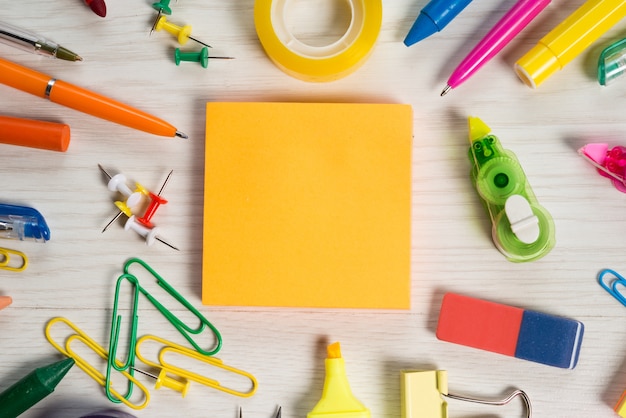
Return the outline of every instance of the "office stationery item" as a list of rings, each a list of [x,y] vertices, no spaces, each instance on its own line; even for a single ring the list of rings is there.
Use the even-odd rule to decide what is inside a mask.
[[[616,146],[609,149],[608,143],[591,143],[581,147],[578,151],[579,155],[596,168],[599,174],[610,179],[614,187],[621,192],[626,193],[626,147],[622,146]]]
[[[470,4],[472,0],[430,0],[420,12],[417,18],[405,38],[403,43],[408,47],[442,30],[462,11]]]
[[[512,400],[519,396],[525,407],[525,418],[532,418],[532,409],[530,399],[524,391],[517,389],[502,400],[490,400],[467,397],[449,393],[447,371],[443,370],[411,370],[409,371],[401,371],[401,384],[402,418],[448,418],[448,405],[443,397],[464,401],[496,406],[508,405]]]
[[[160,19],[163,14],[167,15],[171,15],[172,11],[169,5],[171,0],[161,0],[152,4],[152,8],[157,11],[157,15],[152,25],[150,33],[152,33]]]
[[[30,240],[38,242],[44,242],[50,240],[50,230],[42,214],[32,207],[4,204],[0,204],[0,238],[22,240]]]
[[[276,418],[281,418],[282,414],[281,416],[282,407],[279,407],[277,413]],[[242,408],[240,406],[239,413],[239,418],[243,418],[242,412]]]
[[[614,270],[610,269],[604,269],[600,271],[598,277],[598,281],[602,288],[604,289],[612,296],[623,305],[626,306],[626,297],[622,289],[626,288],[626,279]]]
[[[457,87],[468,79],[497,54],[520,32],[552,1],[550,0],[518,0],[512,8],[508,11],[459,64],[448,79],[447,84],[443,90],[441,96],[445,95],[449,90]]]
[[[496,248],[511,262],[526,262],[536,260],[544,256],[554,247],[555,241],[554,223],[550,214],[538,202],[515,154],[509,150],[504,149],[497,138],[483,121],[475,117],[469,117],[469,135],[470,147],[467,155],[472,165],[471,180],[487,210],[492,224],[492,238]]]
[[[345,362],[342,357],[339,343],[335,342],[327,347],[327,357],[325,360],[325,368],[326,372],[322,396],[312,411],[307,414],[307,418],[319,418],[329,416],[336,418],[370,418],[370,412],[352,393],[347,377],[345,367]]]
[[[5,308],[12,304],[12,298],[9,296],[0,296],[0,310]]]
[[[614,410],[620,417],[625,418],[626,418],[626,391],[624,391],[621,396],[614,408]]]
[[[217,357],[204,355],[196,351],[156,336],[147,335],[137,339],[135,352],[138,359],[145,364],[160,371],[158,376],[153,376],[156,380],[156,388],[165,387],[181,392],[183,398],[188,390],[190,382],[196,382],[202,385],[239,397],[250,397],[256,392],[258,384],[256,379],[252,374],[228,365]],[[152,360],[140,351],[146,343],[159,344],[163,347],[158,352],[158,360]],[[228,385],[223,384],[216,378],[208,377],[192,370],[194,366],[190,360],[196,361],[195,370],[216,370],[216,374],[222,378],[228,377]],[[167,357],[178,359],[185,358],[184,366],[179,366],[167,360]]]
[[[101,17],[106,17],[106,11],[107,13],[106,4],[104,0],[84,0],[86,4],[90,7],[92,11]]]
[[[135,129],[161,136],[188,138],[188,136],[170,124],[149,114],[98,94],[3,59],[0,59],[0,83],[23,91],[82,112]]]
[[[515,65],[515,71],[518,77],[529,87],[536,88],[557,71],[562,69],[608,30],[626,16],[626,3],[622,0],[587,0],[587,1],[539,41],[538,44],[517,61]]]
[[[202,300],[207,305],[406,309],[410,307],[410,246],[412,109],[410,105],[393,104],[288,103],[208,103],[206,125]]]
[[[103,228],[102,232],[105,232],[111,224],[117,220],[122,214],[126,214],[129,218],[145,200],[145,198],[149,196],[149,191],[140,184],[135,182],[135,190],[133,191],[127,184],[127,178],[123,173],[119,173],[114,176],[110,175],[99,163],[98,166],[101,171],[108,179],[107,188],[111,191],[116,191],[123,195],[126,199],[125,201],[115,201],[114,204],[120,210],[111,221]],[[162,191],[170,176],[168,176],[161,190]]]
[[[138,258],[131,258],[124,264],[123,273],[118,280],[132,278],[136,279],[136,275],[130,273],[131,266],[139,266],[155,279],[157,283],[167,294],[168,298],[175,300],[198,320],[198,325],[194,326],[186,323],[163,305],[158,299],[137,283],[137,290],[145,296],[149,301],[177,330],[192,346],[195,350],[204,355],[209,356],[215,355],[221,349],[222,343],[222,338],[220,333],[214,325],[203,315],[186,299],[178,292],[149,265],[144,261]],[[194,338],[206,335],[208,330],[213,336],[212,346],[205,348]]]
[[[23,146],[54,151],[66,152],[69,145],[70,139],[70,129],[69,125],[51,122],[5,116],[0,116],[0,143]]]
[[[138,183],[135,183],[135,188],[134,192],[126,183],[128,179],[121,172],[112,177],[99,163],[98,165],[101,171],[109,179],[107,186],[109,190],[121,193],[127,199],[124,201],[116,201],[114,202],[119,211],[103,229],[102,232],[105,232],[111,224],[117,220],[123,214],[129,217],[125,225],[125,230],[132,230],[136,232],[145,239],[147,245],[153,245],[156,240],[176,250],[180,250],[176,247],[160,236],[160,230],[152,223],[152,219],[158,208],[162,205],[168,202],[160,196],[174,171],[171,170],[160,189],[158,195],[151,192]],[[147,197],[150,201],[142,216],[136,216],[144,206],[143,206]]]
[[[0,21],[0,42],[23,50],[29,52],[48,57],[71,61],[82,61],[82,58],[77,54],[49,40],[42,36],[25,29],[19,28],[10,24]]]
[[[126,222],[124,228],[126,231],[131,230],[135,231],[138,234],[145,239],[146,245],[151,246],[157,241],[162,243],[175,250],[179,251],[179,248],[170,243],[166,240],[160,235],[161,229],[155,226],[151,228],[147,227],[139,222],[135,215],[131,215]]]
[[[561,368],[573,369],[577,364],[585,326],[579,321],[492,302],[452,293],[446,293],[442,302],[436,334],[438,339],[445,341],[480,349]]]
[[[209,357],[217,353],[221,347],[222,342],[221,335],[211,323],[147,264],[142,259],[132,258],[127,261],[124,266],[124,273],[118,277],[115,289],[111,323],[110,338],[104,387],[108,398],[114,403],[131,402],[134,385],[134,379],[127,379],[126,393],[122,395],[118,390],[112,391],[112,378],[113,370],[134,378],[138,342],[137,337],[139,294],[143,294],[158,311],[183,335],[196,351],[185,348],[174,343],[167,344],[163,352],[173,352],[202,361],[201,357]],[[157,284],[166,291],[167,295],[177,301],[198,319],[199,325],[194,328],[188,325],[164,306],[149,292],[139,283],[139,279],[134,275],[130,273],[130,266],[139,265],[144,271],[157,280]],[[128,333],[128,347],[125,360],[120,361],[117,355],[122,319],[122,315],[118,313],[118,307],[120,292],[124,283],[129,283],[132,288],[132,301]],[[167,372],[173,372],[185,379],[191,379],[227,392],[241,396],[250,395],[236,393],[227,387],[222,386],[216,382],[166,363],[160,365],[165,371],[157,377],[157,386],[163,385],[173,388],[178,388],[183,394],[187,391],[184,386],[167,376]],[[207,329],[211,330],[215,338],[215,346],[210,349],[204,349],[193,338],[200,335]],[[221,368],[248,376],[248,374],[225,365]],[[220,360],[211,361],[203,360],[207,363],[217,366]],[[164,344],[169,342],[152,337],[152,339]],[[159,356],[159,361],[165,362],[164,356]],[[143,361],[147,364],[153,366],[156,364]],[[254,383],[253,389],[255,389],[256,381],[251,377]]]
[[[136,418],[135,416],[115,409],[110,409],[88,414],[79,418]]]
[[[120,398],[118,393],[111,392],[112,384],[112,374],[113,370],[120,372],[127,372],[131,377],[134,376],[135,352],[137,337],[138,315],[139,284],[137,280],[134,276],[123,275],[118,278],[115,290],[110,331],[109,348],[107,359],[107,365],[105,379],[105,393],[110,401],[116,403],[121,403],[123,398],[130,402],[134,386],[132,380],[127,380],[127,388],[126,393]],[[128,337],[128,348],[126,351],[126,358],[122,363],[118,358],[117,354],[119,342],[122,317],[118,312],[118,305],[121,286],[125,281],[132,285],[133,291],[129,324],[130,329],[126,334]]]
[[[76,365],[101,386],[105,387],[106,383],[106,377],[98,368],[91,364],[72,347],[79,344],[90,350],[106,362],[108,362],[108,351],[106,350],[88,335],[66,318],[61,317],[57,317],[52,319],[46,324],[45,331],[46,340],[57,350],[64,355],[75,360]],[[141,394],[138,400],[136,394],[130,401],[121,395],[112,385],[107,389],[118,399],[124,404],[129,407],[137,410],[145,408],[148,404],[150,400],[150,393],[146,387],[136,378],[125,371],[121,372],[122,376],[133,383],[133,387],[140,388]],[[64,346],[56,342],[52,336],[51,328],[58,323],[62,323],[71,329],[74,333],[68,336],[64,341]]]
[[[28,257],[23,252],[16,250],[5,248],[0,248],[0,269],[18,272],[25,270],[28,264]]]
[[[600,55],[598,61],[598,80],[600,85],[604,86],[608,85],[621,76],[626,72],[626,38],[612,44],[603,50]]]
[[[177,48],[175,49],[174,58],[176,65],[180,65],[182,61],[194,62],[198,62],[204,68],[208,67],[209,58],[208,47],[203,47],[199,52],[193,51],[188,52],[184,52]],[[211,59],[234,59],[234,57],[225,57],[218,56],[214,57],[211,57]]]
[[[287,0],[255,0],[254,17],[257,35],[266,53],[275,65],[290,76],[309,82],[327,82],[342,78],[356,71],[365,61],[372,51],[380,32],[382,21],[382,0],[347,0],[352,13],[349,27],[340,39],[328,45],[318,46],[310,45],[301,41],[291,32],[290,27],[285,18]]]
[[[0,418],[13,418],[17,417],[52,393],[74,364],[74,359],[65,359],[36,369],[1,393],[0,394]]]
[[[168,22],[166,16],[160,16],[154,27],[156,31],[164,30],[174,36],[181,45],[183,45],[187,43],[189,39],[190,39],[207,47],[211,46],[191,36],[192,26],[188,25],[181,26]]]

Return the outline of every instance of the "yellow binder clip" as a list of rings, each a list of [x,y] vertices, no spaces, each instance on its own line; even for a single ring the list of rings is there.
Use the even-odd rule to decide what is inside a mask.
[[[219,358],[204,355],[196,351],[156,336],[147,335],[138,339],[136,345],[136,355],[138,359],[147,365],[160,370],[159,376],[151,376],[156,379],[156,390],[163,386],[181,392],[182,396],[185,396],[191,381],[237,396],[244,397],[252,396],[256,392],[257,386],[257,381],[255,377],[249,373],[227,365]],[[189,358],[220,369],[227,372],[244,377],[250,384],[249,389],[245,391],[222,385],[219,381],[182,368],[167,362],[165,358],[167,354],[182,356]],[[147,359],[140,351],[140,347],[147,341],[155,342],[163,345],[158,354],[158,362]]]
[[[431,370],[429,371],[401,371],[401,380],[402,418],[448,418],[448,406],[443,397],[482,404],[500,406],[508,404],[515,397],[520,396],[526,408],[526,418],[531,418],[531,405],[530,400],[525,392],[521,390],[515,390],[505,398],[501,400],[485,400],[450,394],[448,390],[447,372],[443,370]]]
[[[24,253],[19,251],[6,248],[0,248],[0,268],[6,270],[18,272],[25,270],[28,264],[28,258]]]
[[[75,360],[75,364],[100,385],[104,387],[106,383],[106,379],[105,375],[87,361],[72,348],[72,343],[81,343],[94,352],[105,361],[108,362],[108,352],[69,320],[62,317],[57,317],[48,322],[45,329],[45,335],[50,344],[61,353]],[[140,389],[143,395],[139,401],[135,403],[123,396],[112,387],[112,383],[109,384],[108,391],[118,400],[133,409],[139,410],[144,408],[148,405],[150,398],[149,392],[143,384],[126,371],[121,374]],[[75,333],[66,338],[64,347],[53,340],[50,330],[52,326],[61,321],[75,332]]]

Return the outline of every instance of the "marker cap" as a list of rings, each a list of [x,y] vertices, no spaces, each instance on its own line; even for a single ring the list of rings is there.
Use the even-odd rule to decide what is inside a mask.
[[[519,59],[515,65],[515,71],[518,76],[524,83],[530,87],[535,88],[557,71],[563,68],[557,57],[548,47],[540,43]]]
[[[70,129],[69,125],[58,123],[27,119],[4,116],[0,116],[0,143],[23,146],[61,152],[65,152],[69,146],[70,138]]]

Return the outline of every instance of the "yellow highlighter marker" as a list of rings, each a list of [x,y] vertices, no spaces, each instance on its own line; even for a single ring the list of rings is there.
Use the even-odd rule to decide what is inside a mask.
[[[619,21],[626,16],[626,0],[588,0],[579,8],[539,41],[537,45],[515,63],[515,71],[519,78],[528,86],[534,88],[538,86],[554,73],[564,67]]]
[[[370,418],[370,412],[352,393],[346,374],[344,360],[341,355],[340,344],[336,342],[328,346],[327,351],[327,357],[325,361],[326,374],[325,379],[322,396],[312,411],[307,414],[307,418]]]

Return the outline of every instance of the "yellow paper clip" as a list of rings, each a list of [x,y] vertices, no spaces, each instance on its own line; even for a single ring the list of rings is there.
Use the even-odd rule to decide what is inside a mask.
[[[444,370],[432,370],[428,371],[401,371],[401,380],[402,418],[448,418],[448,406],[443,396],[452,399],[490,405],[501,406],[507,404],[518,395],[522,400],[526,409],[526,418],[531,418],[531,405],[530,400],[525,392],[521,390],[515,390],[504,399],[496,401],[471,398],[450,394],[448,390],[447,372]]]
[[[0,256],[2,257],[0,260],[0,268],[6,270],[13,271],[17,272],[25,270],[28,264],[28,258],[24,253],[19,251],[6,248],[0,248]],[[17,257],[18,259],[17,263],[13,262]]]
[[[204,355],[196,351],[156,336],[147,335],[140,338],[136,344],[136,355],[138,359],[147,365],[160,370],[157,380],[156,388],[158,389],[162,386],[181,392],[184,398],[190,381],[194,381],[201,384],[236,396],[245,397],[251,396],[256,392],[257,386],[257,381],[255,377],[249,373],[224,364],[222,360],[218,358]],[[184,356],[247,378],[251,384],[250,390],[246,392],[237,390],[223,385],[218,381],[184,369],[169,363],[164,359],[167,353]],[[140,348],[143,343],[150,340],[164,345],[159,351],[158,362],[149,360],[140,353]],[[168,374],[175,375],[176,377],[167,376]]]
[[[62,354],[75,360],[75,364],[100,385],[104,387],[106,382],[106,378],[104,374],[99,371],[80,356],[71,348],[72,342],[80,342],[89,348],[108,363],[108,352],[69,320],[62,317],[58,317],[50,320],[47,324],[45,330],[45,335],[50,344]],[[133,403],[121,395],[114,389],[110,385],[109,390],[116,398],[129,407],[137,410],[145,408],[149,402],[150,398],[149,390],[139,381],[125,371],[121,373],[134,385],[138,386],[143,394],[143,403]],[[50,333],[50,328],[58,322],[63,322],[76,333],[66,339],[64,347],[54,341]]]

